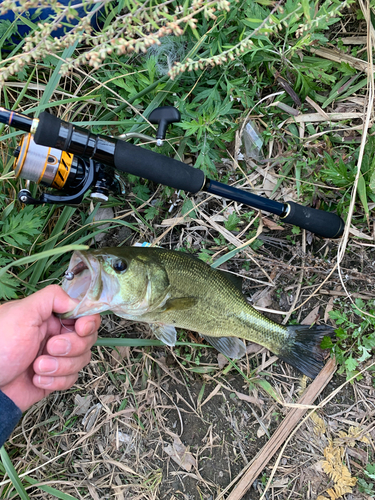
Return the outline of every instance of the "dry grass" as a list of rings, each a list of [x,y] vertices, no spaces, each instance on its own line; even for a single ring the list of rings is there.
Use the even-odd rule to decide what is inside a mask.
[[[229,366],[211,347],[197,349],[187,345],[172,349],[166,347],[109,349],[102,347],[95,348],[92,361],[70,391],[53,395],[31,408],[6,446],[21,478],[26,475],[79,499],[207,500],[220,498],[229,484],[237,482],[255,455],[268,441],[295,401],[305,389],[306,381],[264,349],[249,346],[247,358]],[[356,296],[366,300],[375,299],[375,225],[372,219],[367,227],[356,228],[351,222],[356,188],[354,184],[351,211],[342,241],[324,241],[304,233],[293,241],[285,238],[290,231],[277,225],[278,220],[258,213],[238,232],[228,231],[223,223],[232,211],[242,215],[248,208],[205,194],[192,197],[197,217],[181,216],[179,210],[181,200],[176,193],[173,211],[157,224],[152,234],[131,208],[116,212],[115,217],[137,222],[141,231],[137,238],[168,248],[188,247],[197,252],[208,246],[215,251],[215,259],[225,254],[230,244],[239,249],[237,255],[222,267],[244,277],[244,292],[252,297],[252,303],[277,321],[286,323],[291,317],[300,322],[310,315],[310,322],[320,318],[327,322],[336,297],[344,297],[349,304]],[[364,370],[362,380],[349,383],[337,375],[315,402],[316,412],[311,410],[292,435],[285,448],[271,460],[243,498],[248,499],[314,499],[337,495],[336,487],[347,483],[333,469],[331,457],[338,452],[351,478],[358,476],[375,455],[374,438],[375,394],[371,375]],[[365,103],[352,98],[331,107],[327,117],[312,102],[310,118],[297,117],[303,146],[319,150],[319,133],[306,135],[305,122],[327,120],[325,134],[333,130],[356,135],[372,118],[372,93],[370,89],[368,113],[359,112]],[[249,159],[245,187],[269,196],[279,178],[271,163],[257,164]],[[150,337],[149,327],[125,321],[111,315],[103,319],[101,336]],[[289,178],[272,197],[281,201],[297,198],[295,179]],[[267,153],[268,158],[282,157],[287,151],[287,143],[271,141]],[[342,116],[343,111],[352,114],[352,126],[340,129],[331,122],[333,114]],[[360,493],[353,480],[342,499],[361,500],[370,497]],[[264,245],[254,252],[246,236],[253,229]],[[32,499],[51,498],[35,485],[26,489]],[[105,242],[121,244],[126,236],[116,228]],[[267,381],[274,392],[274,397],[259,386],[259,380]],[[9,482],[6,476],[0,485],[0,497]],[[201,342],[195,334],[187,333],[185,339]],[[233,158],[224,168],[230,170],[236,162]],[[234,173],[229,183],[238,183]],[[266,486],[270,475],[274,481]]]
[[[293,369],[282,363],[264,349],[249,346],[247,358],[232,365],[226,365],[212,348],[194,348],[187,345],[176,348],[96,348],[92,361],[71,391],[51,396],[29,410],[7,446],[19,475],[26,473],[43,485],[48,484],[79,499],[217,499],[231,482],[236,484],[253,458],[269,440],[307,384]],[[363,380],[345,384],[343,377],[336,376],[316,402],[318,416],[324,420],[324,432],[317,433],[313,421],[306,417],[281,453],[274,456],[243,499],[273,498],[313,499],[338,484],[324,472],[323,463],[329,440],[339,440],[351,477],[358,476],[373,455],[375,398],[371,376],[365,371]],[[272,317],[278,321],[294,312],[294,318],[301,321],[312,313],[324,318],[336,297],[343,293],[335,259],[338,249],[337,242],[316,240],[292,243],[284,238],[284,232],[263,227],[264,245],[255,252],[248,246],[226,265],[227,269],[247,278],[243,289]],[[347,291],[359,294],[366,299],[374,298],[374,244],[367,242],[349,240],[347,255],[340,264]],[[195,204],[200,204],[201,218],[181,221],[159,239],[159,244],[177,247],[181,237],[191,237],[190,246],[201,249],[203,230],[206,243],[217,236],[217,213],[223,213],[222,200],[206,203],[199,195]],[[151,333],[147,326],[129,322],[111,315],[104,318],[100,336],[150,337]],[[276,400],[258,386],[258,380],[268,381],[275,392]],[[31,498],[51,498],[33,485],[27,490]],[[366,499],[355,487],[345,498],[352,500]],[[353,427],[361,430],[360,439],[345,439]],[[201,342],[196,334],[188,333],[187,340]],[[246,272],[241,266],[246,259],[251,267]],[[265,491],[265,484],[272,473],[273,481]]]

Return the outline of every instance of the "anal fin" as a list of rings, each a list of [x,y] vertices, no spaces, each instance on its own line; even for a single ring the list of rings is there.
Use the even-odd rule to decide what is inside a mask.
[[[150,327],[156,337],[160,340],[165,344],[169,346],[174,346],[176,343],[177,334],[176,330],[174,326],[158,323],[150,324]]]
[[[230,358],[234,359],[238,359],[246,354],[246,347],[244,342],[240,338],[234,337],[213,337],[200,334],[203,338],[219,351]]]

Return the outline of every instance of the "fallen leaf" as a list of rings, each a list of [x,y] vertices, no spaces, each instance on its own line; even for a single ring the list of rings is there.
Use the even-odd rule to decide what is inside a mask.
[[[196,461],[192,454],[189,452],[187,447],[183,444],[178,436],[175,436],[174,440],[173,445],[169,444],[164,448],[164,451],[181,467],[188,472],[190,471],[192,467],[196,467]]]
[[[132,436],[129,434],[124,433],[120,431],[119,431],[117,435],[118,437],[119,442],[127,444],[130,444],[132,441]]]
[[[310,244],[311,246],[313,239],[313,233],[309,232],[311,231],[306,231],[306,240],[309,246]]]
[[[326,323],[330,317],[329,314],[329,312],[333,310],[333,307],[334,297],[331,297],[327,304],[327,305],[325,309],[324,316],[324,322]]]
[[[222,369],[228,364],[228,360],[227,359],[223,354],[219,353],[217,357],[218,363],[219,368]]]
[[[114,395],[108,394],[110,395],[105,395],[100,397],[100,399],[101,403],[106,404],[108,404],[114,402],[118,402],[120,399],[119,395]]]
[[[273,171],[265,171],[264,174],[263,186],[262,186],[265,193],[269,195],[272,193],[275,188],[277,184],[277,178],[272,175]]]
[[[354,236],[360,238],[371,241],[373,241],[373,239],[371,236],[367,235],[364,233],[358,230],[353,227],[352,226],[349,230],[349,233]]]
[[[263,346],[260,345],[252,342],[248,342],[246,348],[246,353],[249,354],[253,354],[258,352],[263,349]]]
[[[74,414],[79,415],[83,415],[87,412],[91,405],[92,396],[91,395],[85,396],[81,396],[77,394],[75,397],[75,404],[76,406],[74,410]]]
[[[320,318],[319,311],[320,306],[318,304],[301,322],[302,325],[310,325],[314,323]]]
[[[266,292],[263,290],[258,296],[258,298],[255,293],[252,298],[254,305],[258,307],[267,308],[272,304],[272,298],[273,290],[270,290]]]
[[[257,431],[257,437],[259,438],[263,437],[266,433],[264,429],[260,426]]]
[[[263,222],[265,226],[272,230],[284,230],[285,228],[279,225],[270,219],[269,219],[266,217],[262,217]]]
[[[110,220],[114,218],[114,212],[112,208],[110,207],[105,207],[107,208],[100,207],[97,211],[95,215],[94,220],[96,222],[103,220]],[[107,233],[103,232],[98,234],[94,238],[96,242],[100,242],[106,235],[106,234]],[[103,230],[109,227],[111,225],[108,223],[100,225],[96,225],[96,229],[100,229],[99,228]]]
[[[112,365],[117,365],[119,361],[123,361],[121,360],[129,357],[130,351],[130,347],[128,346],[117,346],[115,350],[114,348],[111,352],[112,357],[111,362]]]
[[[288,484],[289,480],[289,478],[285,476],[285,477],[277,479],[276,480],[272,482],[272,487],[277,487],[279,488],[284,487]]]

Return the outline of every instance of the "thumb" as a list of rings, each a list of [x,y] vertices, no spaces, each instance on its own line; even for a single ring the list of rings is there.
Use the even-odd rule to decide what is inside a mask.
[[[50,317],[52,313],[65,313],[74,309],[79,302],[78,300],[71,298],[59,285],[50,285],[22,300],[26,301],[30,309],[38,313],[42,321],[46,321]]]

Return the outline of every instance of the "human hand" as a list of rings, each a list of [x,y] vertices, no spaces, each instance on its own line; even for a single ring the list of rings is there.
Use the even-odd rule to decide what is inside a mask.
[[[91,348],[96,341],[100,320],[100,314],[83,317],[76,320],[64,320],[63,324],[53,313],[64,313],[73,309],[78,301],[71,298],[58,285],[51,285],[23,299],[11,301],[0,306],[0,390],[4,393],[23,411],[55,390],[67,390],[77,381],[79,371],[90,362]]]

